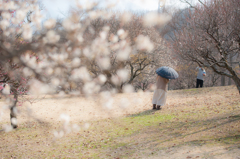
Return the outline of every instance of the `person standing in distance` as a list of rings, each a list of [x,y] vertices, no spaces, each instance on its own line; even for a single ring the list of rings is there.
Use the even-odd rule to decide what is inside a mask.
[[[200,85],[201,89],[203,87],[204,77],[205,75],[206,77],[206,72],[204,68],[201,66],[200,66],[196,68],[198,71],[197,80],[196,84],[196,88],[199,88]]]

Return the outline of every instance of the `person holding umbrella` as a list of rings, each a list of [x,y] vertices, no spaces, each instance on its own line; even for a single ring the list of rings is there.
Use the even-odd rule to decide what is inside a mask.
[[[153,109],[160,110],[161,108],[162,105],[163,107],[166,103],[167,94],[168,86],[169,79],[174,79],[178,78],[178,73],[173,69],[169,67],[165,66],[159,68],[156,70],[157,76],[158,74],[156,81],[156,90],[155,88],[152,101],[153,107]]]

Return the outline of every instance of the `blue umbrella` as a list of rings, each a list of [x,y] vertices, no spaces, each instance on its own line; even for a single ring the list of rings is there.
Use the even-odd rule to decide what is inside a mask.
[[[177,79],[179,75],[178,74],[174,69],[166,66],[161,66],[163,67],[158,68],[156,71],[157,74],[162,77],[168,79]]]

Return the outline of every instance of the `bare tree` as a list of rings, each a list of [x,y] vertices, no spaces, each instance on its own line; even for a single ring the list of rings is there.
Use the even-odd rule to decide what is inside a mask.
[[[234,57],[235,61],[233,63],[239,63],[239,28],[235,25],[239,23],[239,14],[238,10],[239,6],[239,2],[234,0],[228,1],[222,1],[212,0],[205,3],[202,2],[201,5],[196,6],[193,11],[190,11],[189,17],[184,25],[184,29],[177,32],[175,32],[174,46],[174,50],[183,58],[197,63],[204,66],[209,67],[215,72],[233,79],[240,93],[240,79],[236,69],[232,65],[229,57]]]

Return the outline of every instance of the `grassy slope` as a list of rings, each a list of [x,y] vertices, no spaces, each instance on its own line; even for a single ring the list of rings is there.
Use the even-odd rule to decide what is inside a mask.
[[[58,129],[60,124],[51,125],[51,123],[45,123],[41,124],[34,122],[23,124],[16,130],[8,133],[0,132],[0,158],[9,158],[13,157],[20,158],[227,158],[240,156],[240,97],[235,87],[232,86],[228,87],[220,87],[210,88],[169,91],[168,96],[169,104],[160,111],[149,110],[129,116],[115,119],[109,119],[89,122],[91,126],[88,129],[68,134],[62,138],[56,140],[53,136],[53,130]],[[151,108],[151,103],[148,107]]]

